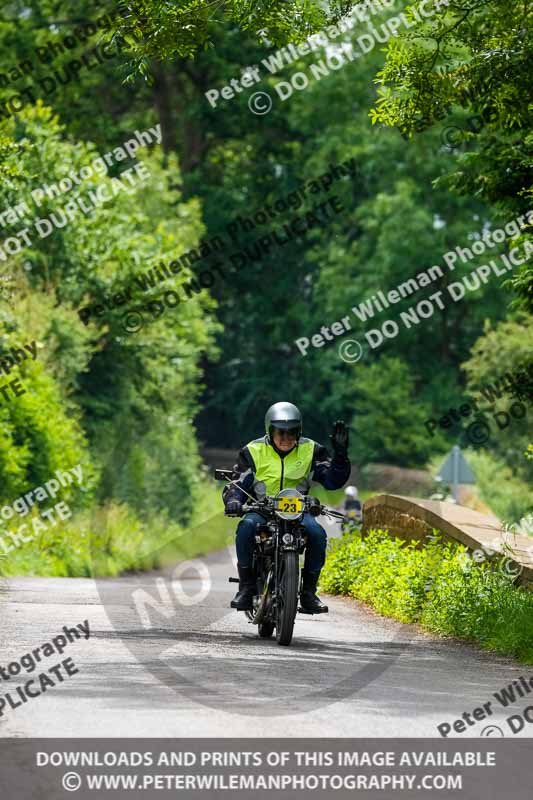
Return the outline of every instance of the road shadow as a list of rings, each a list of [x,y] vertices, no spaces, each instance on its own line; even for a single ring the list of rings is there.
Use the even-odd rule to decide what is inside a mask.
[[[280,647],[274,639],[262,640],[252,631],[243,635],[242,631],[171,630],[160,628],[147,631],[131,630],[93,632],[93,636],[110,639],[117,638],[135,652],[137,661],[157,679],[185,700],[229,712],[254,716],[273,716],[308,712],[351,696],[378,678],[404,653],[413,646],[409,638],[390,642],[327,640],[303,636],[295,637],[290,647]],[[154,643],[160,656],[153,659]],[[412,659],[421,658],[419,651]],[[156,696],[158,687],[153,687]]]
[[[275,640],[262,640],[252,631],[188,631],[162,628],[144,631],[132,630],[92,632],[97,638],[126,640],[146,657],[132,663],[125,682],[123,661],[115,679],[109,665],[94,665],[93,678],[102,669],[105,687],[98,680],[86,689],[118,698],[132,695],[132,682],[139,686],[139,707],[149,704],[169,709],[168,693],[162,694],[158,684],[163,684],[175,694],[176,709],[196,704],[242,716],[267,717],[302,714],[358,695],[358,707],[395,716],[425,717],[428,713],[438,713],[445,719],[474,708],[520,674],[528,674],[527,669],[506,658],[498,658],[471,645],[453,640],[413,639],[403,630],[403,639],[386,642],[327,640],[304,636],[295,637],[290,647],[280,647]],[[472,675],[470,660],[485,662],[477,677],[459,682],[460,669]],[[148,682],[138,671],[139,665],[148,670],[159,683]],[[155,642],[162,656],[149,658]]]

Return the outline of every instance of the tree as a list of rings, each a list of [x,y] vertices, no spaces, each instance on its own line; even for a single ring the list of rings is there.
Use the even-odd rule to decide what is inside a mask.
[[[253,245],[257,238],[283,229],[283,225],[329,196],[336,196],[343,210],[326,224],[249,262],[231,280],[215,288],[224,329],[220,339],[222,351],[232,355],[207,369],[206,407],[200,416],[201,430],[209,440],[237,446],[239,437],[255,437],[261,406],[282,396],[303,405],[308,435],[326,438],[331,420],[341,413],[353,417],[357,383],[362,367],[343,363],[337,352],[341,340],[318,349],[310,346],[304,358],[293,343],[348,315],[354,337],[364,343],[364,332],[403,312],[425,297],[470,273],[483,259],[457,265],[452,274],[443,262],[443,255],[458,245],[469,246],[490,219],[490,209],[476,200],[451,196],[447,187],[433,187],[432,182],[448,172],[452,157],[433,130],[416,140],[404,141],[395,130],[371,127],[367,112],[374,96],[371,80],[383,56],[376,50],[365,59],[352,62],[332,76],[312,83],[304,92],[295,92],[285,106],[273,105],[266,136],[262,117],[257,124],[247,108],[247,98],[237,98],[229,108],[211,116],[209,152],[203,162],[187,176],[187,184],[199,194],[205,193],[204,218],[210,233],[227,237],[227,227],[237,222],[238,236],[229,252]],[[422,325],[406,330],[376,353],[369,352],[362,364],[378,362],[382,353],[408,364],[415,389],[413,402],[425,410],[455,404],[462,391],[459,364],[466,358],[487,317],[500,319],[505,313],[497,278],[482,290],[466,296],[462,303],[450,303]],[[353,162],[353,174],[338,175],[326,193],[305,198],[302,205],[248,231],[238,222],[298,190],[313,178],[347,162]],[[351,310],[380,291],[386,292],[434,265],[441,265],[443,276],[400,303],[362,324]],[[309,58],[296,61],[263,87],[270,92],[274,83],[308,67]],[[412,448],[413,466],[425,463],[425,448]],[[191,116],[201,113],[202,98],[191,105]],[[331,113],[332,107],[350,111],[340,119]],[[211,54],[198,57],[198,70]]]
[[[318,0],[271,0],[267,3],[256,4],[247,0],[228,0],[224,3],[209,2],[205,0],[189,0],[178,4],[171,2],[156,2],[152,0],[121,0],[118,6],[123,19],[118,32],[132,43],[139,67],[144,74],[150,69],[149,58],[167,60],[175,56],[192,57],[198,50],[212,46],[214,32],[218,29],[228,30],[230,23],[255,38],[261,34],[279,47],[289,41],[298,41],[325,26],[336,21],[349,10],[352,4],[338,0],[331,0],[327,12]]]
[[[375,107],[371,112],[373,121],[395,126],[408,137],[441,121],[452,122],[458,108],[474,117],[478,122],[466,136],[476,147],[458,155],[457,166],[446,181],[457,193],[478,197],[496,206],[506,221],[527,212],[531,204],[531,156],[533,108],[531,101],[530,59],[533,33],[531,26],[533,7],[529,0],[450,0],[445,10],[388,43],[387,62],[375,79],[381,86]],[[517,272],[513,282],[526,308],[533,309],[533,270],[527,263]],[[531,225],[525,227],[517,243],[531,237]]]
[[[33,371],[27,368],[31,395],[14,399],[2,416],[8,415],[4,436],[4,464],[31,462],[39,475],[62,458],[90,447],[91,457],[99,469],[105,468],[98,498],[119,497],[144,510],[165,508],[181,520],[189,518],[199,465],[193,421],[200,388],[200,361],[207,352],[214,356],[212,337],[218,326],[213,317],[214,301],[203,291],[186,291],[193,274],[187,266],[149,288],[145,272],[162,261],[167,264],[195,246],[203,233],[196,200],[182,202],[179,190],[180,174],[175,155],[165,159],[159,148],[137,150],[136,156],[145,172],[134,173],[131,159],[126,164],[139,179],[128,187],[123,161],[112,164],[113,176],[94,146],[82,141],[72,141],[50,109],[39,106],[23,110],[15,120],[4,123],[6,135],[18,144],[4,162],[14,175],[0,187],[0,206],[4,209],[24,204],[29,211],[24,220],[12,220],[3,231],[3,244],[25,225],[31,242],[7,258],[7,268],[28,274],[25,292],[14,310],[4,313],[0,328],[6,346],[36,339],[42,351]],[[56,185],[70,174],[82,179],[63,194],[32,195],[44,183]],[[125,314],[134,304],[143,307],[144,329],[131,334]],[[89,305],[100,306],[85,325],[77,311]],[[133,286],[133,302],[109,302]],[[173,289],[167,307],[161,305],[160,294]],[[67,220],[66,203],[74,203],[74,219]],[[40,427],[31,420],[36,413],[42,414]],[[81,169],[91,166],[91,173],[83,179]],[[117,469],[128,461],[128,470]]]
[[[533,396],[533,316],[521,313],[494,326],[490,322],[486,323],[483,335],[475,342],[468,360],[462,365],[467,375],[469,392],[479,395],[479,388],[487,387],[495,400],[488,414],[494,428],[494,419],[499,420],[498,429],[490,440],[490,449],[511,467],[520,478],[530,485],[533,480],[533,464],[526,462],[524,450],[526,437],[533,438],[533,425],[531,400]]]
[[[354,434],[350,451],[357,464],[365,464],[372,461],[383,460],[387,463],[403,466],[424,464],[435,449],[434,442],[427,435],[423,422],[431,415],[429,406],[421,403],[416,391],[415,381],[407,364],[398,358],[386,357],[366,368],[360,367],[356,378],[352,379],[354,416],[351,421]]]

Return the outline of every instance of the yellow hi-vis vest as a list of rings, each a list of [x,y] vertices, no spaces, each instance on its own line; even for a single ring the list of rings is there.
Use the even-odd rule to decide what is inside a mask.
[[[304,493],[308,492],[311,482],[310,474],[312,466],[315,441],[300,436],[297,446],[282,459],[272,446],[267,443],[267,436],[248,443],[247,448],[253,459],[255,466],[255,480],[254,485],[255,493],[258,498],[277,495],[284,488],[294,488]]]

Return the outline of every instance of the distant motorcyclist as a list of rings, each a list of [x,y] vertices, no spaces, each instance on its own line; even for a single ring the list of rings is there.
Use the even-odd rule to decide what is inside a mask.
[[[313,481],[319,483],[328,490],[340,489],[350,476],[351,466],[348,456],[349,433],[342,420],[335,422],[330,438],[334,454],[332,459],[325,447],[302,435],[302,415],[296,406],[287,402],[277,402],[268,409],[265,418],[266,435],[250,442],[239,452],[237,465],[233,469],[238,474],[237,485],[226,486],[223,493],[226,515],[241,515],[246,496],[239,486],[258,500],[276,495],[284,488],[294,488],[306,495]],[[325,530],[310,513],[305,513],[302,521],[307,537],[300,601],[302,609],[310,613],[325,613],[328,609],[316,595],[317,583],[325,560],[327,537]],[[252,560],[257,529],[265,520],[259,513],[253,512],[245,515],[238,525],[236,539],[239,580],[239,589],[230,606],[241,611],[251,609],[256,586],[252,568]]]
[[[354,518],[359,526],[362,522],[362,506],[358,496],[358,492],[357,487],[350,485],[344,490],[344,498],[343,509],[348,518]]]

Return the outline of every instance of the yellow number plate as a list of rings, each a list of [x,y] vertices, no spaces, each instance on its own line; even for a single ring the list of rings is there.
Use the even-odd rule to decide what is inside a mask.
[[[301,513],[303,509],[303,502],[300,498],[290,497],[284,497],[279,499],[278,504],[278,511],[285,513]]]

